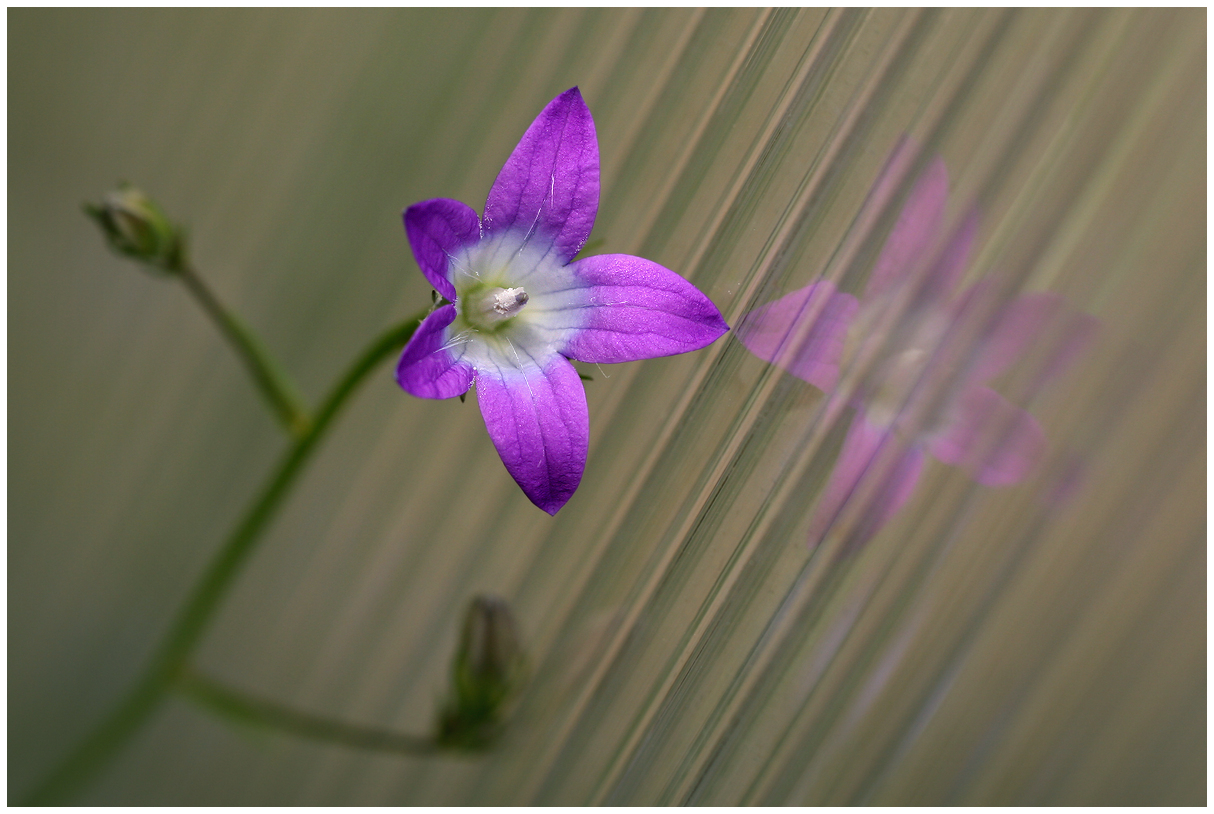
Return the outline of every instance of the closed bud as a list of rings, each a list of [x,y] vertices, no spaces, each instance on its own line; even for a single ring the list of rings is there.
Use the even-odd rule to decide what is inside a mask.
[[[442,746],[472,749],[486,748],[499,732],[510,706],[525,678],[526,668],[515,621],[507,603],[498,597],[482,595],[472,599],[465,616],[459,644],[453,661],[451,696],[443,710],[438,725],[437,741]]]
[[[84,210],[100,227],[114,250],[169,273],[180,272],[183,263],[184,245],[179,229],[172,224],[157,204],[137,188],[124,184],[118,190],[105,194],[100,205],[85,204]]]

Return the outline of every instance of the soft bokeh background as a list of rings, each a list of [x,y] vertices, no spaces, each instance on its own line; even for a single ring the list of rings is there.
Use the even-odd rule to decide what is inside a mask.
[[[984,213],[973,275],[999,272],[1019,291],[1053,290],[1101,321],[1100,342],[1067,379],[1028,404],[1052,441],[1042,473],[1018,487],[989,490],[934,462],[907,508],[855,557],[812,556],[805,539],[812,503],[837,453],[845,423],[825,420],[819,391],[758,361],[730,336],[698,354],[589,371],[590,461],[582,488],[555,520],[531,506],[500,466],[474,403],[426,402],[402,395],[385,367],[352,405],[266,539],[204,643],[199,663],[234,684],[317,713],[411,731],[430,727],[465,602],[481,589],[507,596],[520,620],[535,674],[503,746],[483,759],[403,759],[233,728],[175,699],[79,800],[92,804],[1189,803],[1205,802],[1205,11],[797,10],[135,11],[9,10],[9,100],[9,794],[26,793],[115,703],[285,442],[234,357],[183,290],[110,255],[79,205],[126,179],[146,189],[190,227],[197,265],[222,298],[251,322],[313,400],[370,336],[429,300],[398,221],[403,206],[436,195],[480,204],[507,153],[546,100],[577,83],[596,117],[604,167],[598,251],[639,253],[680,271],[710,295],[733,325],[749,308],[825,275],[857,288],[884,226],[856,220],[868,188],[903,132],[944,156],[954,180],[953,220],[972,202]]]

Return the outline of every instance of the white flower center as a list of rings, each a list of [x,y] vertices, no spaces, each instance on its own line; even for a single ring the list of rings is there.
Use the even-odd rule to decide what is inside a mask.
[[[875,389],[868,398],[867,413],[868,419],[871,423],[881,426],[890,426],[913,388],[923,373],[929,358],[928,352],[921,348],[909,348],[884,360],[876,378]]]
[[[851,359],[862,353],[865,346],[880,348],[884,353],[871,361],[871,374],[862,397],[867,421],[876,426],[893,429],[908,406],[908,401],[927,372],[930,364],[934,366],[933,378],[942,381],[948,376],[937,351],[950,323],[951,315],[943,305],[925,306],[908,313],[889,314],[888,294],[863,304],[849,329],[842,366],[849,364]],[[917,434],[930,435],[945,417],[942,412],[921,418],[927,425],[915,430]],[[899,338],[899,348],[887,348],[892,334]],[[923,398],[932,399],[932,395],[924,391]]]
[[[453,256],[450,261],[455,292],[456,317],[447,330],[448,339],[463,348],[463,357],[472,365],[515,367],[541,359],[547,359],[555,352],[554,339],[571,325],[578,325],[583,313],[566,307],[571,295],[566,293],[574,281],[555,255],[542,246],[528,245],[526,234],[509,232],[489,237]]]

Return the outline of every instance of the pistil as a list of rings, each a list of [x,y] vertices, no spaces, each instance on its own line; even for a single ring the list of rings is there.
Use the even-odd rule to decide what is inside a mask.
[[[465,319],[474,326],[482,329],[493,328],[498,324],[517,315],[529,300],[529,296],[523,288],[509,288],[493,287],[484,289],[477,295],[466,298]]]

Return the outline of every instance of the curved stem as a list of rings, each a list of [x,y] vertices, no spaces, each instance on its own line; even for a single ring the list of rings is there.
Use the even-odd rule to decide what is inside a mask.
[[[279,730],[292,735],[364,749],[410,755],[430,755],[439,751],[435,741],[429,737],[402,733],[380,728],[359,726],[296,710],[271,700],[250,695],[234,689],[192,668],[187,668],[179,677],[177,688],[194,700],[212,710],[239,722]]]
[[[334,418],[367,374],[408,340],[430,309],[383,333],[366,348],[329,392],[308,430],[291,445],[193,589],[189,597],[141,677],[115,710],[34,790],[23,804],[38,805],[65,799],[99,772],[120,748],[163,702],[170,688],[181,675],[219,605],[266,528]]]
[[[301,440],[308,433],[311,422],[307,409],[289,378],[254,334],[232,312],[225,308],[187,260],[178,270],[177,274],[206,313],[210,316],[242,361],[278,419],[293,437]]]

